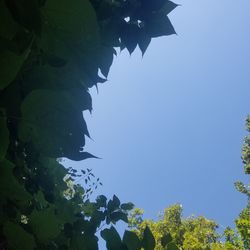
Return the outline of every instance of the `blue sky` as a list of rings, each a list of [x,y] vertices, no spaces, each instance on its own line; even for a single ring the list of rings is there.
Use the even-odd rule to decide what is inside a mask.
[[[246,203],[246,197],[235,191],[233,183],[238,179],[246,181],[241,160],[242,139],[246,135],[245,126],[245,117],[250,111],[249,103],[250,79],[250,34],[249,30],[250,18],[249,12],[250,6],[249,0],[198,0],[180,1],[176,2],[182,4],[169,16],[178,34],[179,35],[154,39],[142,60],[139,49],[131,56],[125,51],[118,55],[112,66],[107,83],[99,86],[99,93],[92,89],[94,111],[92,115],[84,114],[93,140],[86,143],[86,150],[102,158],[101,160],[88,160],[71,164],[78,168],[85,167],[92,168],[94,173],[102,180],[103,184],[94,195],[104,194],[111,198],[114,193],[124,202],[132,201],[136,206],[145,209],[145,218],[156,218],[157,214],[166,207],[177,202],[183,204],[185,216],[193,214],[202,215],[215,220],[222,226],[233,225],[233,221]]]

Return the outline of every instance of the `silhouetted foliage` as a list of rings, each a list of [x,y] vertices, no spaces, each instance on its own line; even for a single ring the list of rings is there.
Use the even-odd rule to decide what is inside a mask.
[[[88,199],[93,187],[84,188],[75,182],[76,177],[90,181],[90,173],[82,172],[80,175],[72,169],[66,169],[57,159],[64,157],[77,161],[96,157],[84,150],[86,136],[90,137],[82,112],[86,110],[92,111],[92,101],[88,89],[105,82],[117,48],[125,49],[132,53],[138,45],[144,55],[152,38],[176,33],[167,16],[177,5],[167,0],[148,1],[144,0],[90,0],[77,0],[73,1],[61,0],[1,0],[0,5],[0,162],[0,249],[64,249],[98,249],[96,232],[100,229],[102,223],[113,224],[120,220],[127,222],[127,214],[134,206],[130,203],[121,204],[116,195],[109,202],[105,196],[99,196],[94,203]],[[101,230],[101,236],[106,240],[108,249],[140,249],[142,245],[146,249],[153,249],[154,240],[148,228],[144,233],[144,237],[141,242],[134,233],[126,231],[122,240],[113,226]],[[99,69],[103,76],[98,74]]]

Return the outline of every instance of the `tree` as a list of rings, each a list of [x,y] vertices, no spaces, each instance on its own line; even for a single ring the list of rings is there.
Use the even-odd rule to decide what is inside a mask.
[[[77,0],[73,1],[61,0],[1,0],[0,5],[0,171],[0,249],[17,249],[21,246],[25,249],[97,249],[98,239],[95,235],[102,222],[115,224],[119,220],[127,221],[127,215],[132,206],[129,202],[121,204],[116,195],[108,202],[105,196],[100,196],[94,203],[87,200],[92,188],[84,188],[75,182],[77,178],[84,178],[89,182],[92,172],[84,170],[80,173],[73,169],[67,169],[57,160],[63,157],[77,161],[96,157],[84,150],[86,136],[90,137],[82,112],[86,110],[92,111],[92,101],[88,89],[99,84],[105,82],[117,48],[127,49],[131,55],[137,45],[144,54],[152,38],[176,33],[167,16],[177,5],[167,0],[146,1],[142,0],[104,0]],[[119,240],[116,230],[112,227],[102,231],[101,235],[107,242],[107,249],[137,249],[142,245],[147,249],[152,249],[153,240],[149,230],[145,230],[144,242],[138,241],[134,233],[125,232],[123,241]],[[99,68],[103,76],[98,74]],[[96,178],[96,185],[100,183]],[[135,247],[132,242],[137,242]]]
[[[250,249],[250,182],[246,185],[241,182],[242,181],[237,181],[235,184],[236,189],[240,192],[247,196],[248,202],[246,208],[244,208],[237,219],[235,220],[236,226],[242,238],[244,243],[244,247],[247,249]],[[244,170],[245,174],[250,174],[250,139],[249,137],[245,137],[242,150],[242,159],[244,166]],[[250,117],[248,116],[246,120],[246,127],[248,132],[250,132]]]
[[[243,250],[243,241],[240,236],[238,236],[234,230],[227,228],[221,236],[217,231],[218,224],[214,221],[208,219],[203,216],[192,216],[185,218],[182,217],[182,206],[179,204],[175,204],[165,209],[163,214],[160,215],[158,221],[148,220],[142,220],[143,211],[137,208],[132,211],[129,217],[129,227],[141,238],[146,227],[147,227],[151,230],[156,242],[155,250],[162,250],[167,249],[164,243],[168,242],[168,244],[176,244],[180,249],[189,250],[224,250],[222,249],[231,250]]]

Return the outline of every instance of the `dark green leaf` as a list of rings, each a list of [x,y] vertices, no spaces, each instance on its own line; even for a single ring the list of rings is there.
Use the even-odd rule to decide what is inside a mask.
[[[161,243],[163,247],[164,247],[173,240],[172,239],[172,238],[170,234],[169,233],[165,235],[161,238]]]
[[[109,71],[113,61],[113,52],[114,52],[112,47],[110,47],[102,46],[99,53],[99,66],[103,75],[107,78]]]
[[[142,53],[142,57],[144,55],[151,41],[151,37],[148,36],[144,29],[141,29],[140,35],[138,43],[140,49]]]
[[[110,214],[110,218],[112,222],[116,222],[120,220],[122,220],[127,223],[128,223],[128,217],[125,213],[121,212],[117,211],[119,212],[114,212]]]
[[[11,13],[14,20],[18,23],[26,28],[31,31],[34,31],[37,35],[41,35],[42,23],[41,16],[39,7],[38,2],[39,1],[33,0],[5,0],[6,4],[8,7]]]
[[[180,250],[177,245],[173,242],[171,242],[168,244],[167,245],[165,248],[167,250]]]
[[[18,30],[19,26],[13,19],[11,15],[11,14],[6,6],[6,2],[4,1],[0,1],[0,37],[3,38],[8,39],[6,40],[11,41],[15,35]]]
[[[119,207],[120,206],[120,202],[119,198],[115,195],[113,195],[113,203],[115,207]]]
[[[145,250],[154,250],[155,244],[155,240],[153,235],[151,231],[147,225],[146,227],[143,234],[142,245]]]
[[[145,25],[145,27],[147,34],[151,37],[157,37],[166,35],[166,36],[174,34],[176,34],[176,33],[168,17],[164,15],[157,15],[155,14],[151,16],[151,17]]]
[[[0,79],[0,90],[4,89],[7,86],[15,79],[18,73],[27,57],[29,53],[29,51],[28,50],[23,53],[20,55],[18,55],[4,48],[0,48],[0,66],[1,70]]]
[[[138,43],[140,29],[139,28],[136,24],[132,24],[128,23],[125,22],[122,26],[121,35],[121,41],[125,46],[129,52],[131,54],[132,54],[136,47]]]
[[[88,152],[81,152],[85,142],[84,134],[89,136],[86,124],[83,118],[81,110],[78,110],[73,101],[73,96],[68,92],[63,92],[44,90],[35,90],[26,97],[22,104],[21,108],[23,119],[19,128],[19,135],[21,140],[25,142],[32,142],[36,149],[40,151],[43,154],[52,157],[67,157],[73,160],[81,160],[89,158],[97,158]]]
[[[126,210],[128,211],[133,209],[134,208],[134,204],[130,202],[126,203],[121,204],[121,209]]]
[[[176,4],[171,1],[167,1],[163,6],[161,9],[161,12],[165,14],[166,15],[167,15],[175,9],[178,5],[179,4]]]
[[[20,225],[16,224],[13,223],[9,221],[8,223],[7,221],[3,228],[3,232],[5,236],[7,239],[10,249],[20,249],[21,246],[23,248],[21,249],[29,250],[33,250],[35,247],[36,246],[35,241],[32,235],[26,232]]]
[[[92,235],[85,235],[85,234],[80,236],[74,235],[73,238],[71,239],[70,246],[70,250],[98,250],[98,238],[96,236]]]
[[[100,207],[106,207],[107,198],[103,195],[99,195],[96,200],[97,206]]]
[[[140,250],[141,248],[141,243],[138,237],[135,232],[128,231],[126,230],[123,237],[123,243],[127,246],[128,250]]]
[[[101,236],[106,242],[106,246],[108,250],[119,250],[122,245],[121,239],[118,233],[114,227],[112,225],[110,229],[105,229],[101,231]]]
[[[36,235],[36,236],[40,241],[49,242],[58,235],[63,227],[63,225],[59,218],[56,215],[53,208],[48,208],[41,211],[33,211],[29,218],[29,224]]]
[[[120,200],[114,195],[112,200],[109,200],[107,207],[109,211],[109,212],[113,212],[115,210],[119,208],[120,204]]]

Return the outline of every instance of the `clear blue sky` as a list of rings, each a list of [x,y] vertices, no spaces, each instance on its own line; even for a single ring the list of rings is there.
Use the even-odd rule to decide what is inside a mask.
[[[245,117],[250,111],[249,101],[250,81],[250,29],[249,0],[198,0],[180,1],[176,2],[182,4],[170,16],[178,35],[154,39],[142,60],[139,48],[131,57],[124,51],[117,57],[112,66],[107,83],[99,86],[99,94],[92,90],[94,111],[92,115],[85,114],[93,141],[87,141],[86,150],[102,158],[102,160],[88,160],[72,164],[78,168],[83,167],[92,168],[96,176],[100,177],[104,185],[97,190],[93,197],[98,194],[104,194],[111,198],[114,193],[123,201],[132,201],[136,206],[145,209],[145,218],[156,218],[157,214],[169,205],[179,202],[184,206],[184,216],[193,214],[206,216],[217,221],[223,226],[232,225],[235,218],[246,204],[246,197],[235,191],[233,183],[239,179],[247,181],[243,173],[241,158],[242,139],[246,135],[245,126]]]

